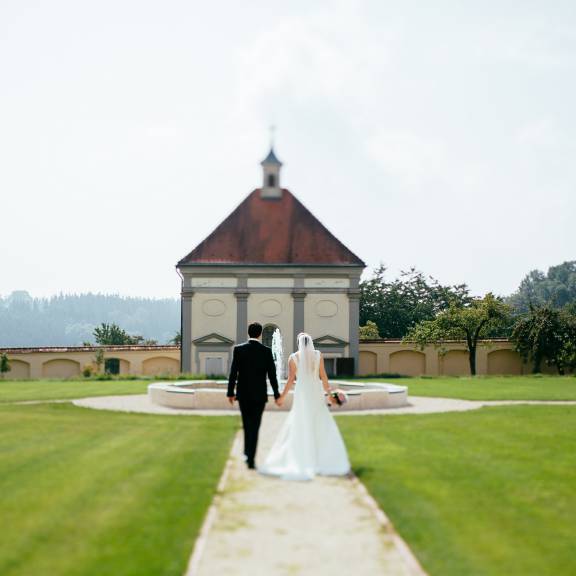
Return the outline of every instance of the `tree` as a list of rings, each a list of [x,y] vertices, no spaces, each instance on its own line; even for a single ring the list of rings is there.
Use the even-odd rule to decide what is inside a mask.
[[[522,281],[517,291],[509,297],[509,302],[518,312],[526,313],[530,312],[530,306],[541,306],[548,305],[554,308],[560,308],[576,301],[576,261],[567,261],[559,265],[550,267],[546,274],[538,270],[531,271]]]
[[[130,336],[130,340],[132,340],[128,343],[135,345],[139,345],[152,346],[157,345],[157,340],[151,339],[145,339],[144,337],[140,335],[135,335],[137,336]]]
[[[368,320],[365,326],[360,326],[359,331],[359,340],[368,340],[379,339],[380,337],[376,323],[370,320]]]
[[[470,371],[471,375],[476,375],[476,354],[479,341],[491,335],[501,327],[506,326],[510,315],[509,306],[505,304],[501,298],[495,297],[492,293],[488,293],[482,298],[477,298],[466,304],[451,303],[448,309],[439,312],[433,320],[424,320],[412,328],[403,340],[408,343],[414,343],[422,349],[427,345],[432,344],[440,348],[446,340],[465,340],[469,358]]]
[[[564,344],[559,355],[554,363],[557,366],[559,373],[563,375],[567,371],[576,372],[576,315],[569,315],[564,309],[561,314],[563,320],[564,336]]]
[[[451,286],[443,286],[433,278],[425,276],[414,268],[402,272],[399,278],[391,282],[385,280],[385,266],[381,265],[374,273],[373,277],[360,283],[360,325],[367,325],[368,320],[374,322],[377,326],[380,337],[387,338],[401,338],[415,325],[424,320],[432,320],[440,310],[447,309],[452,302],[463,304],[471,300],[468,289],[465,284]]]
[[[533,365],[533,373],[540,373],[543,362],[555,366],[560,374],[564,374],[567,368],[573,368],[576,364],[576,317],[567,306],[564,310],[555,309],[551,305],[537,306],[529,305],[529,312],[518,319],[514,326],[511,339],[515,343],[516,349],[521,355],[525,361],[531,361]]]
[[[564,311],[568,314],[576,317],[576,300],[564,306]]]
[[[174,336],[174,337],[170,339],[168,343],[171,344],[178,346],[181,346],[182,339],[181,336],[181,332],[179,331],[177,331]]]
[[[103,323],[94,329],[93,334],[98,345],[123,345],[131,343],[131,336],[117,325],[113,324]]]
[[[572,372],[576,372],[576,313],[571,313],[567,310],[564,310],[566,325],[566,331],[567,335],[561,358],[563,365]]]
[[[11,367],[10,362],[6,353],[2,353],[1,355],[0,353],[0,377],[3,378],[6,373],[10,371]]]
[[[158,343],[154,340],[147,340],[140,336],[132,336],[115,324],[102,323],[100,326],[95,328],[93,334],[96,340],[96,343],[100,345],[155,345]]]

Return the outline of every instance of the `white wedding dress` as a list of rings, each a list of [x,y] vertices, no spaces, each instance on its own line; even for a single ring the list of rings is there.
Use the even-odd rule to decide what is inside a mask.
[[[310,352],[311,366],[301,370],[300,351],[289,356],[296,363],[297,377],[293,395],[293,405],[263,465],[258,468],[259,472],[291,480],[306,480],[313,479],[315,475],[339,476],[349,474],[350,465],[345,446],[336,422],[327,405],[319,373],[320,353],[312,348]]]

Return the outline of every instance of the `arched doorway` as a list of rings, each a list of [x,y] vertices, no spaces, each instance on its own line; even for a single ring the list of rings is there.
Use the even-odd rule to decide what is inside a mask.
[[[104,363],[105,373],[107,374],[116,375],[120,374],[120,359],[116,358],[106,358]]]
[[[122,374],[126,374],[130,372],[130,364],[127,360],[113,357],[111,358],[106,358],[104,364],[104,370],[106,374],[117,375]]]
[[[272,347],[272,341],[273,335],[278,326],[272,324],[268,324],[263,327],[262,342],[265,346]]]

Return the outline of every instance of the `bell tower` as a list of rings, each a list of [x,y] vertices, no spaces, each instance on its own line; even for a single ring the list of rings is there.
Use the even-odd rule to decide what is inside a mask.
[[[270,151],[266,158],[261,163],[263,171],[263,181],[261,193],[261,197],[271,199],[282,197],[282,190],[280,186],[280,172],[282,164],[275,155],[273,146],[271,146]]]

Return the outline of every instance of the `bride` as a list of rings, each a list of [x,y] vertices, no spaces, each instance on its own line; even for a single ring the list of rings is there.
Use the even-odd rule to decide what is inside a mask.
[[[327,406],[324,391],[328,392],[328,403],[333,402],[322,355],[314,347],[311,337],[305,333],[299,333],[298,338],[298,351],[290,355],[288,364],[289,370],[288,380],[279,400],[281,405],[296,382],[292,407],[262,467],[258,467],[261,473],[272,475],[291,480],[306,480],[314,478],[315,474],[336,476],[345,475],[351,471],[345,446],[335,421]]]

